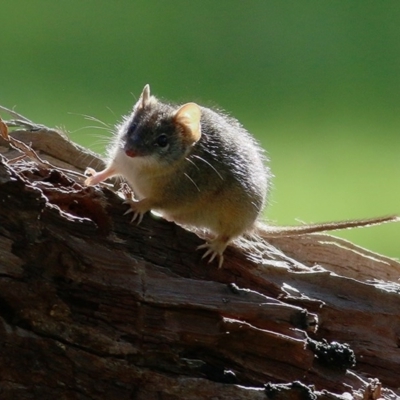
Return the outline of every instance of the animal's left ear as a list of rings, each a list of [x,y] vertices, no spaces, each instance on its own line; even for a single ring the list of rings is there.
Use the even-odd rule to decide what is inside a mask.
[[[134,106],[133,109],[134,111],[137,110],[143,109],[149,105],[150,105],[151,101],[150,91],[150,87],[148,83],[144,88],[137,102]]]
[[[201,124],[200,126],[201,111],[200,107],[195,103],[187,103],[179,108],[175,113],[174,118],[175,123],[179,124],[184,130],[186,138],[194,144],[200,139],[201,135]]]
[[[141,100],[142,107],[144,108],[149,105],[150,101],[150,85],[148,84],[146,84],[143,90],[140,98]]]

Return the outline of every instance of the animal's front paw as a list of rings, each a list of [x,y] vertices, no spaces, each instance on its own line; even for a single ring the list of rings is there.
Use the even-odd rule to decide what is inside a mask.
[[[85,175],[89,177],[85,180],[85,184],[86,186],[90,186],[95,185],[115,175],[115,169],[110,167],[109,167],[99,172],[97,172],[92,168],[88,167],[85,172]]]
[[[92,186],[94,181],[94,178],[97,173],[93,168],[87,167],[84,173],[84,175],[87,176],[87,177],[84,183],[85,183],[86,186]]]
[[[137,201],[130,199],[126,199],[123,204],[128,204],[130,208],[123,214],[125,215],[130,213],[134,213],[133,214],[131,221],[132,222],[136,221],[138,225],[140,224],[143,218],[143,217],[146,212],[150,211],[151,208],[150,208],[147,200],[145,199],[138,201]]]

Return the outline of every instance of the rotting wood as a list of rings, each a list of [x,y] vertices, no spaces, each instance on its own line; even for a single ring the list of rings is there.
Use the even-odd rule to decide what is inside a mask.
[[[224,268],[218,269],[201,261],[201,254],[193,251],[202,239],[180,227],[148,215],[139,226],[130,224],[120,197],[106,186],[91,188],[83,186],[83,171],[87,165],[99,169],[102,161],[58,132],[25,120],[7,123],[17,128],[9,135],[33,147],[39,159],[50,162],[52,166],[25,157],[5,139],[0,139],[0,345],[0,399],[52,398],[69,399],[292,399],[307,398],[314,399],[377,398],[394,399],[400,397],[400,287],[398,280],[400,265],[397,261],[371,253],[343,240],[327,235],[318,235],[273,239],[269,244],[240,241],[226,251]]]

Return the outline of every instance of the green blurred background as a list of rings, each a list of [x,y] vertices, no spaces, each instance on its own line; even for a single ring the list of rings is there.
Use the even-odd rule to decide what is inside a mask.
[[[240,120],[247,129],[256,135],[268,152],[275,177],[271,203],[266,211],[266,218],[279,225],[377,216],[400,212],[400,1],[340,0],[275,0],[232,0],[110,1],[94,0],[42,1],[14,0],[1,3],[0,60],[0,104],[11,107],[38,123],[61,127],[69,131],[72,139],[99,152],[104,151],[104,145],[99,142],[98,135],[107,133],[96,128],[80,114],[90,115],[112,125],[128,112],[145,84],[150,82],[153,94],[177,102],[196,101],[204,105],[221,107]],[[338,234],[370,249],[394,257],[400,257],[400,223],[378,227],[342,232]]]

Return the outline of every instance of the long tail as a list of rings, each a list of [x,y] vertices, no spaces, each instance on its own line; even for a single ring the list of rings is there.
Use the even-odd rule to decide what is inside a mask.
[[[261,236],[265,238],[292,236],[321,232],[338,230],[377,225],[392,222],[400,222],[400,217],[396,215],[380,217],[367,219],[355,220],[349,220],[334,222],[320,223],[295,226],[271,226],[263,224],[257,224],[257,233]]]

